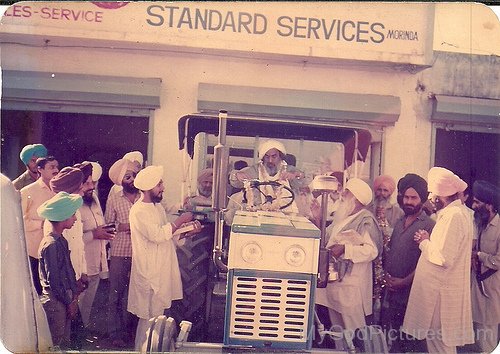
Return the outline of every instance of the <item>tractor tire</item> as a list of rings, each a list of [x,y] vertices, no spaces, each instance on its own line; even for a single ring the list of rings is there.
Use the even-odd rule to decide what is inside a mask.
[[[200,233],[186,240],[185,244],[177,249],[177,253],[183,288],[183,299],[174,302],[171,309],[174,317],[179,323],[183,320],[191,321],[192,327],[188,340],[191,341],[204,341],[205,339],[208,309],[207,310],[208,300],[211,295],[211,282],[215,272],[212,260],[212,254],[214,234],[214,223],[207,223]]]
[[[147,332],[147,336],[146,349],[142,352],[149,353],[169,353],[174,352],[176,348],[175,346],[177,331],[175,321],[172,317],[167,317],[162,315],[150,319],[149,322],[150,326]]]

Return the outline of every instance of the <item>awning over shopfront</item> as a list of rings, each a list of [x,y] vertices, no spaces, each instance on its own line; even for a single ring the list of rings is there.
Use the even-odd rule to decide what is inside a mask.
[[[440,95],[436,95],[433,99],[433,110],[431,118],[431,122],[446,124],[453,124],[475,126],[490,128],[500,129],[500,100],[475,98],[469,97],[463,97]]]
[[[344,124],[356,124],[376,126],[386,126],[393,125],[398,119],[400,112],[400,101],[399,97],[384,95],[345,93],[313,91],[289,89],[223,85],[216,84],[200,83],[198,97],[198,111],[203,112],[218,112],[221,108],[236,114],[266,116],[307,119],[314,121],[332,122]]]
[[[85,113],[133,116],[150,116],[150,110],[160,107],[160,98],[161,78],[140,78],[88,75],[49,72],[15,71],[4,70],[2,74],[2,109],[11,110],[22,110]]]

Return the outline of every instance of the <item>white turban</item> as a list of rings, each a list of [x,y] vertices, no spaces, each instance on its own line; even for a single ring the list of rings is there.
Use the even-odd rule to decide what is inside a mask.
[[[263,159],[264,155],[270,150],[274,148],[278,150],[285,155],[286,154],[286,150],[283,144],[277,140],[269,139],[260,144],[258,152],[259,158],[259,159]]]
[[[459,178],[459,177],[452,172],[444,168],[440,167],[434,167],[429,170],[428,175],[428,191],[436,195],[443,197],[447,197],[455,194],[459,192],[463,192],[467,187],[467,183]]]
[[[109,171],[109,177],[114,184],[118,185],[122,185],[122,181],[127,171],[128,170],[135,171],[139,170],[138,169],[134,162],[124,159],[120,159],[115,162],[111,167]]]
[[[90,162],[92,166],[92,181],[96,182],[97,181],[99,180],[102,175],[103,170],[100,164],[96,162]]]
[[[163,176],[163,166],[153,166],[153,165],[145,168],[138,173],[134,180],[134,184],[136,188],[143,191],[147,191],[152,189],[162,180]]]
[[[134,161],[138,162],[141,166],[143,165],[143,161],[144,159],[142,153],[139,151],[134,151],[126,153],[123,157],[123,159],[134,162]]]
[[[351,178],[345,183],[344,189],[349,190],[360,203],[366,206],[371,202],[373,197],[371,188],[367,183],[362,180],[358,178]]]

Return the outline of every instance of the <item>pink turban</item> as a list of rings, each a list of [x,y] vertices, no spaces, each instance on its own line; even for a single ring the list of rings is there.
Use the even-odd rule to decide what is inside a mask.
[[[440,167],[434,167],[429,170],[428,175],[428,186],[429,192],[442,197],[447,197],[455,194],[459,192],[463,192],[467,187],[467,183],[462,180],[456,175],[452,172],[444,168]]]
[[[376,191],[382,185],[384,185],[388,189],[390,194],[392,195],[392,194],[395,190],[396,186],[396,182],[395,181],[391,176],[387,175],[382,175],[375,178],[373,184],[373,190]]]
[[[137,165],[132,161],[123,158],[116,161],[111,167],[108,174],[110,179],[114,184],[118,185],[122,185],[122,182],[127,170],[138,172]]]

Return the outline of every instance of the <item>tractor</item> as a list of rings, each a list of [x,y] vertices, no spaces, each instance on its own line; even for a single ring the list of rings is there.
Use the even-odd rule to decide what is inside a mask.
[[[326,212],[329,194],[337,190],[340,182],[328,172],[335,169],[344,172],[344,176],[370,175],[364,169],[370,163],[371,132],[365,129],[331,126],[321,122],[305,122],[294,119],[285,120],[266,117],[228,116],[227,112],[221,111],[217,114],[209,113],[186,115],[179,120],[179,147],[186,150],[185,166],[196,176],[196,171],[213,166],[214,174],[211,208],[202,207],[194,208],[195,217],[206,225],[203,231],[177,250],[184,291],[184,299],[172,306],[174,317],[159,316],[150,320],[144,352],[214,352],[248,350],[271,351],[324,351],[319,347],[327,336],[343,351],[355,352],[352,334],[327,330],[320,320],[315,310],[314,295],[317,287],[325,287],[329,281],[336,281],[336,273],[330,262],[329,252],[326,248]],[[317,175],[310,187],[321,196],[323,217],[321,227],[316,227],[305,215],[285,212],[287,206],[302,196],[277,181],[245,180],[242,197],[230,221],[226,218],[228,201],[231,197],[228,192],[228,177],[231,167],[237,159],[256,162],[255,145],[264,138],[282,139],[298,156],[299,167]],[[387,352],[387,347],[382,333],[379,328],[368,327],[362,330],[368,339],[364,341],[363,350],[367,352]],[[257,204],[251,199],[252,191],[266,185],[277,191],[274,195],[264,195],[263,203]],[[180,322],[178,330],[175,318]]]

